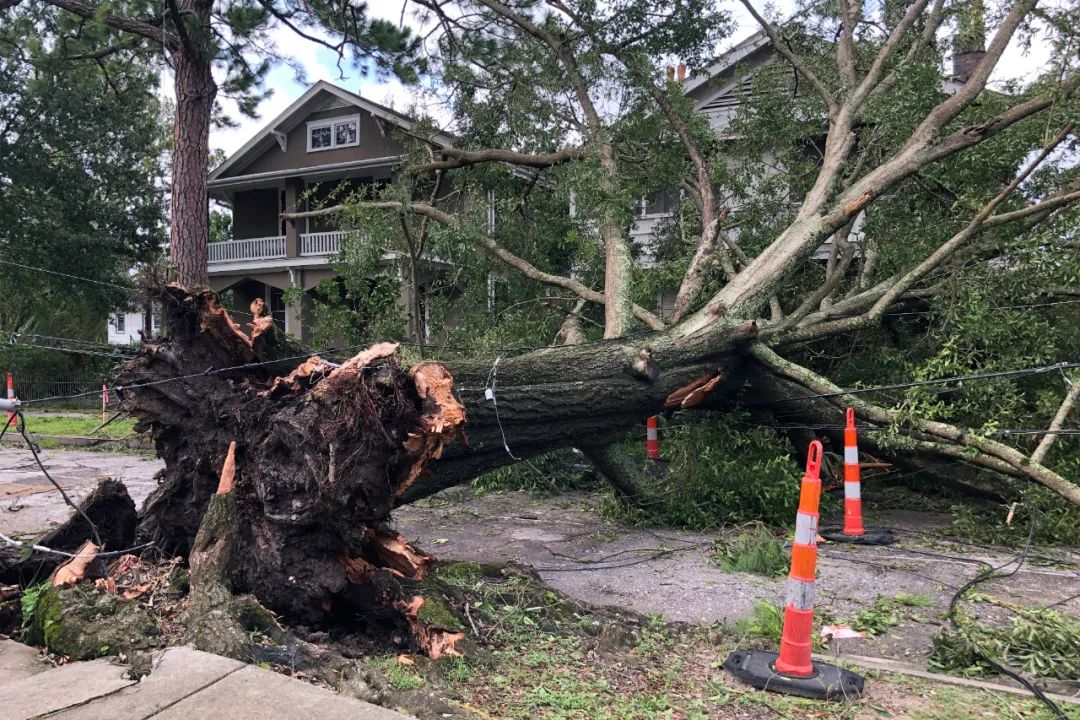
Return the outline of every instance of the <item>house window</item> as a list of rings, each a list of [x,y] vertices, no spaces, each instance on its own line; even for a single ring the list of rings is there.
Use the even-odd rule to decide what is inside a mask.
[[[152,313],[152,330],[155,332],[159,331],[161,326],[161,317],[160,313],[156,311]]]
[[[125,315],[120,313],[116,313],[114,320],[114,326],[117,333],[123,333],[125,330]]]
[[[342,118],[335,118],[308,123],[308,151],[311,152],[359,145],[359,115]]]
[[[664,189],[655,193],[650,197],[642,199],[639,211],[640,215],[644,216],[659,215],[669,215],[677,208],[679,199],[677,191]]]
[[[313,150],[328,149],[333,147],[332,136],[332,131],[330,126],[311,127],[310,134],[310,143],[309,150]]]

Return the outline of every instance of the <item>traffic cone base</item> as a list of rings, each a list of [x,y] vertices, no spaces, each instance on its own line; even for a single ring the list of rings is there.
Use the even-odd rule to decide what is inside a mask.
[[[739,680],[759,689],[818,700],[834,700],[857,699],[864,692],[864,678],[852,672],[828,663],[813,661],[811,675],[804,677],[794,677],[777,671],[776,665],[780,659],[777,653],[765,651],[737,651],[731,653],[724,663],[724,668]]]
[[[889,545],[896,542],[896,537],[890,530],[882,529],[866,528],[861,535],[851,535],[844,532],[842,528],[835,526],[821,528],[819,534],[823,539],[831,542],[861,545]]]

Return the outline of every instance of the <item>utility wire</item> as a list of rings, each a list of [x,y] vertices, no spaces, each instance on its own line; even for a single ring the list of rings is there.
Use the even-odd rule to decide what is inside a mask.
[[[1012,370],[1000,371],[942,378],[861,388],[848,389],[827,393],[810,394],[791,398],[784,398],[756,404],[761,406],[812,399],[839,397],[849,395],[858,395],[868,393],[937,385],[961,382],[1020,377],[1080,367],[1080,362],[1060,362],[1051,365]]]
[[[90,558],[97,559],[127,554],[154,546],[153,541],[121,550],[83,554],[72,553],[47,547],[37,544],[16,540],[0,533],[0,539],[11,546],[18,548],[28,548],[34,551],[62,556],[70,559],[83,558]]]
[[[96,526],[93,522],[79,506],[74,503],[61,486],[52,476],[42,462],[36,444],[27,433],[26,422],[23,413],[19,412],[7,421],[9,425],[16,416],[18,420],[18,429],[40,470],[61,495],[65,502],[79,514],[88,525],[93,536],[96,545],[102,546],[102,541]]]
[[[109,353],[78,348],[67,348],[45,345],[40,345],[32,343],[20,343],[15,344],[18,346],[43,350],[49,350],[62,353],[96,357],[102,357],[114,359],[125,359],[132,356],[119,353]]]
[[[744,421],[738,421],[742,424],[753,427],[759,427],[777,430],[843,430],[848,426],[841,424],[781,424],[755,423]],[[1012,429],[996,429],[990,432],[1000,435],[1080,435],[1080,428],[1061,428],[1057,430],[1014,428]],[[867,424],[856,424],[856,429],[860,432],[888,432],[890,428]],[[679,425],[665,425],[663,429],[669,429],[673,427],[684,427]],[[969,429],[973,432],[982,432],[976,429]]]
[[[138,292],[136,289],[93,279],[33,266],[23,264],[12,261],[0,259],[0,264],[7,265],[29,270],[81,281],[120,290],[131,293]]]

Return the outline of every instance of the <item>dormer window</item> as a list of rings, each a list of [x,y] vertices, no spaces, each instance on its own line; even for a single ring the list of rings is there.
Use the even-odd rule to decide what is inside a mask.
[[[308,138],[308,152],[312,152],[359,145],[359,115],[308,122],[307,124]]]

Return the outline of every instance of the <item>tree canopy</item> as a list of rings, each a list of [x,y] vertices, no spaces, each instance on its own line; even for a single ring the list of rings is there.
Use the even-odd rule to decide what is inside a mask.
[[[156,98],[158,73],[128,53],[95,58],[95,50],[123,38],[118,32],[80,21],[49,6],[22,5],[0,11],[0,261],[0,292],[4,296],[0,325],[5,332],[25,332],[98,340],[108,313],[131,303],[129,270],[138,262],[151,260],[159,251],[164,238],[164,169],[167,149],[166,112]],[[79,280],[28,269],[33,266],[86,279]]]
[[[442,339],[445,345],[498,348],[549,343],[565,325],[585,321],[580,337],[632,337],[646,330],[663,330],[675,343],[754,320],[758,335],[750,350],[756,362],[810,394],[850,387],[1039,366],[1077,358],[1076,160],[1076,11],[1016,1],[983,19],[980,4],[925,2],[879,8],[809,4],[779,25],[746,4],[777,52],[774,61],[756,74],[730,126],[718,134],[664,71],[681,60],[700,73],[729,24],[724,9],[710,3],[535,4],[477,0],[472,3],[417,2],[423,20],[439,27],[430,50],[458,136],[452,149],[416,142],[396,185],[339,205],[349,222],[408,255],[419,239],[430,256],[455,260],[454,271],[436,276],[454,298],[457,328]],[[1046,426],[1064,395],[1060,374],[1039,373],[996,382],[913,389],[862,409],[885,427],[878,442],[890,452],[925,451],[952,459],[964,452],[982,469],[1033,478],[1022,457],[1053,434],[1003,435],[1000,430]],[[1055,49],[1043,75],[988,84],[1005,51],[1034,41]],[[678,195],[671,218],[661,223],[655,249],[631,242],[630,231],[643,199],[666,189]],[[372,307],[374,248],[357,244],[342,255],[345,293]],[[976,53],[972,75],[952,81],[946,64],[954,48]],[[1048,459],[1073,478],[1067,436]],[[494,189],[497,223],[491,231],[485,194]],[[674,293],[673,306],[660,318],[658,292]],[[1039,479],[1075,495],[1054,472]]]

